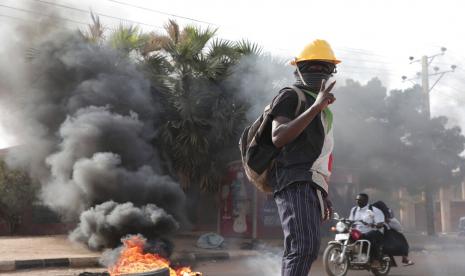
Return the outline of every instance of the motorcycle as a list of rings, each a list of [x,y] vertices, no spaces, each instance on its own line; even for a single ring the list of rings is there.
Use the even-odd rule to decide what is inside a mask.
[[[392,266],[397,266],[393,257],[383,253],[383,252],[380,253],[382,257],[380,261],[370,259],[370,250],[372,250],[370,241],[361,238],[362,234],[359,230],[354,227],[355,221],[342,218],[335,212],[334,219],[338,222],[331,229],[336,232],[335,239],[329,242],[323,254],[323,262],[326,273],[330,276],[345,276],[349,270],[367,270],[378,276],[388,275]]]

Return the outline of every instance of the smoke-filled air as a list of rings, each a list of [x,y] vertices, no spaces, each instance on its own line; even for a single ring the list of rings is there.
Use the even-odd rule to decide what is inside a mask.
[[[39,202],[59,216],[60,221],[76,227],[68,232],[69,238],[95,251],[108,249],[102,262],[111,267],[122,253],[135,249],[140,254],[153,249],[168,258],[173,249],[172,237],[181,231],[188,231],[200,225],[239,236],[252,235],[252,211],[257,211],[257,231],[281,234],[287,212],[277,215],[275,197],[259,193],[256,199],[252,197],[254,187],[244,185],[238,142],[244,129],[258,118],[283,88],[294,84],[300,73],[289,63],[290,57],[278,57],[247,38],[236,40],[223,39],[214,24],[186,24],[167,19],[163,27],[150,29],[127,23],[105,25],[96,13],[80,11],[88,25],[78,25],[66,19],[69,14],[45,1],[31,1],[30,11],[40,10],[40,18],[30,14],[3,31],[9,37],[2,39],[0,50],[0,132],[7,129],[17,144],[9,148],[4,159],[0,150],[0,170],[24,171],[30,180],[31,192],[9,197],[22,202]],[[371,201],[383,200],[404,225],[407,233],[421,237],[454,231],[460,217],[465,217],[465,177],[464,94],[452,95],[455,106],[447,105],[447,98],[439,96],[447,86],[430,86],[436,90],[431,97],[420,84],[403,84],[402,89],[391,88],[386,67],[370,72],[369,62],[356,61],[375,58],[368,52],[347,48],[345,53],[338,47],[333,49],[338,59],[300,57],[293,60],[306,71],[298,82],[303,87],[312,88],[304,80],[337,79],[328,110],[322,107],[321,123],[313,127],[321,141],[312,140],[314,154],[327,174],[317,175],[314,168],[301,173],[320,177],[321,183],[316,185],[318,201],[326,203],[317,208],[319,213],[330,198],[335,211],[346,218],[355,203],[355,195],[361,192],[369,194]],[[258,249],[274,253],[238,262],[260,275],[279,275],[280,246]],[[275,166],[276,182],[294,180],[293,167]],[[447,83],[447,78],[437,80],[458,88],[464,82],[455,67],[445,73],[456,73],[455,81]],[[334,221],[321,226],[321,236],[335,238],[329,231]],[[415,254],[433,262],[437,255],[426,250]],[[285,145],[296,141],[276,130]],[[296,161],[282,153],[281,165]],[[430,66],[434,77],[443,74],[424,61],[422,66]],[[296,170],[306,163],[308,155],[302,155]],[[289,173],[280,178],[277,172],[281,169]],[[334,55],[329,44],[324,49]],[[435,61],[446,54],[444,48]],[[0,208],[7,205],[0,198]],[[295,187],[287,183],[282,188]]]
[[[66,221],[79,219],[79,223],[70,238],[84,243],[93,249],[113,247],[119,243],[120,238],[129,233],[142,233],[148,238],[163,237],[178,229],[185,222],[184,209],[185,196],[179,184],[160,169],[159,151],[151,143],[159,130],[160,104],[154,100],[152,93],[155,89],[134,60],[120,50],[111,47],[105,43],[91,43],[83,34],[72,28],[60,27],[63,23],[51,20],[32,25],[23,25],[17,30],[19,37],[2,56],[2,100],[1,105],[12,114],[7,122],[8,129],[13,129],[22,144],[11,150],[7,160],[11,166],[26,169],[41,186],[39,198]]]
[[[70,239],[83,243],[95,250],[116,247],[127,234],[141,234],[150,240],[168,237],[180,229],[189,227],[198,198],[200,192],[216,192],[228,163],[238,159],[237,143],[239,135],[246,123],[259,114],[264,102],[270,101],[281,80],[291,71],[281,61],[262,54],[259,46],[246,40],[234,42],[215,38],[215,29],[179,25],[174,21],[168,21],[163,32],[143,33],[137,26],[121,25],[112,30],[104,27],[97,16],[92,15],[92,24],[84,28],[65,25],[57,10],[49,9],[47,18],[35,23],[22,22],[12,31],[14,39],[3,48],[1,68],[1,107],[8,116],[2,117],[2,124],[18,137],[18,146],[11,148],[6,159],[11,168],[26,170],[34,183],[39,184],[38,199],[67,222],[78,222],[77,228],[70,233]],[[192,196],[187,199],[184,190],[189,190]]]

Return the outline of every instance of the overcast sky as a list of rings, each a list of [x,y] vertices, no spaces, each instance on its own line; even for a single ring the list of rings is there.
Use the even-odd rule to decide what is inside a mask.
[[[416,72],[421,70],[419,63],[409,64],[408,56],[419,57],[439,53],[442,46],[447,47],[445,55],[436,58],[432,65],[447,70],[451,64],[459,65],[457,72],[446,74],[431,94],[432,115],[446,114],[465,130],[465,52],[465,30],[464,3],[458,0],[424,1],[400,0],[379,0],[283,1],[269,0],[265,1],[241,0],[230,1],[212,0],[171,0],[167,1],[133,0],[0,0],[1,35],[10,34],[18,20],[4,17],[4,15],[27,19],[28,13],[17,9],[30,10],[29,4],[36,2],[48,2],[101,13],[104,24],[111,28],[119,24],[121,20],[102,16],[106,15],[139,22],[142,29],[159,31],[170,17],[182,24],[195,24],[207,27],[218,28],[218,37],[234,40],[246,38],[261,45],[267,52],[289,58],[297,55],[306,44],[317,38],[325,39],[333,46],[336,56],[343,61],[339,67],[338,79],[352,78],[364,82],[378,76],[389,89],[406,88],[413,85],[409,82],[402,83],[401,76],[415,77]],[[69,8],[57,7],[70,19],[87,23],[89,19],[86,14]],[[11,135],[0,126],[0,148],[12,143]],[[434,84],[435,78],[431,76],[430,83]],[[0,43],[8,43],[3,38]],[[44,7],[51,5],[43,3]]]

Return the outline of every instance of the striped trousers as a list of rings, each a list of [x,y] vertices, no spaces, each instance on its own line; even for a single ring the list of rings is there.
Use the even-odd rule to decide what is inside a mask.
[[[321,214],[319,202],[316,193],[315,189],[310,183],[304,182],[300,182],[291,184],[273,195],[277,206],[284,234],[284,255],[283,253],[281,276],[308,276],[313,262],[318,256],[320,244],[320,232]]]

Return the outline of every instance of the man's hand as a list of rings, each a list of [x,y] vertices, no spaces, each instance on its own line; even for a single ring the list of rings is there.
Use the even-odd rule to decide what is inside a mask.
[[[383,227],[384,225],[384,223],[382,222],[375,224],[374,227],[378,228],[378,229]]]
[[[324,207],[324,221],[329,220],[332,218],[333,211],[332,206],[332,202],[327,198],[329,197],[325,197],[324,199],[323,197]]]
[[[313,105],[314,106],[316,107],[321,111],[325,108],[330,104],[334,103],[336,99],[332,93],[329,92],[333,89],[333,88],[336,82],[337,81],[333,81],[326,89],[326,80],[323,80],[322,83],[321,88],[315,101]]]

